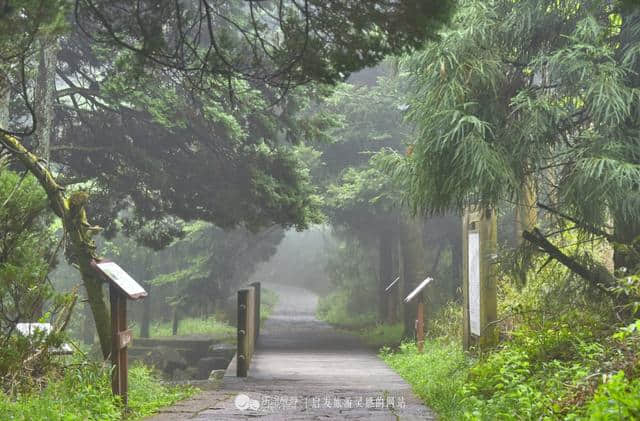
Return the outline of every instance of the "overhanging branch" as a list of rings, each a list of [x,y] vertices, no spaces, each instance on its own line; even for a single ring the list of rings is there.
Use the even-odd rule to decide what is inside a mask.
[[[556,260],[578,275],[589,281],[595,286],[603,291],[608,292],[607,286],[611,286],[615,283],[615,279],[605,268],[598,268],[592,269],[587,267],[572,257],[565,254],[557,247],[553,244],[535,227],[531,232],[527,231],[523,231],[523,238],[538,247],[552,258]]]

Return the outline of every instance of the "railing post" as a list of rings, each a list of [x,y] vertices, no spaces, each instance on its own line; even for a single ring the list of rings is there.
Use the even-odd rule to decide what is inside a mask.
[[[254,309],[255,313],[255,343],[257,343],[259,336],[260,332],[261,314],[261,282],[255,282],[250,285],[254,287],[255,305]]]
[[[237,321],[237,377],[246,377],[248,370],[248,328],[247,324],[249,289],[242,289],[238,290],[237,297],[238,314]]]

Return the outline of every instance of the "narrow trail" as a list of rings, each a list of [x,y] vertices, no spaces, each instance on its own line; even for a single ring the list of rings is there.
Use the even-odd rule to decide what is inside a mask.
[[[221,390],[203,392],[194,398],[180,403],[149,419],[155,421],[187,419],[203,420],[245,420],[249,419],[272,420],[429,420],[436,418],[412,393],[409,385],[386,365],[373,351],[362,344],[357,337],[339,331],[314,317],[318,299],[315,294],[302,288],[267,283],[264,287],[278,292],[280,301],[263,327],[257,350],[253,358],[248,378],[234,378],[232,366],[227,372]]]

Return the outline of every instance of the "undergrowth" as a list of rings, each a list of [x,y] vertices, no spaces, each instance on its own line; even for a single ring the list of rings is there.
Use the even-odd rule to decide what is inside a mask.
[[[422,354],[418,353],[414,343],[406,343],[394,351],[384,347],[380,356],[412,385],[414,392],[444,420],[625,420],[640,419],[640,334],[640,322],[622,326],[615,316],[618,305],[610,295],[595,290],[557,265],[544,265],[524,285],[518,285],[505,276],[499,283],[500,345],[480,353],[477,349],[467,353],[462,351],[461,336],[461,305],[448,305],[428,326],[429,339]]]
[[[161,408],[193,395],[198,390],[189,386],[169,386],[162,384],[149,368],[136,364],[129,368],[129,397],[128,410],[124,412],[119,398],[114,397],[111,392],[110,372],[104,365],[97,363],[81,362],[68,366],[60,376],[50,372],[48,382],[43,388],[21,393],[12,398],[0,391],[0,412],[2,420],[14,420],[27,421],[38,420],[59,421],[91,420],[102,421],[126,419],[137,419],[151,414]]]

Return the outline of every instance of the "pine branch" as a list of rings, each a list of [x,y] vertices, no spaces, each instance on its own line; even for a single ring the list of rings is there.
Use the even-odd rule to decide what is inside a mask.
[[[603,237],[611,243],[618,242],[614,235],[612,235],[605,231],[597,227],[579,220],[573,217],[563,213],[539,202],[536,205],[540,208],[570,221],[574,223],[579,227],[593,234]]]

